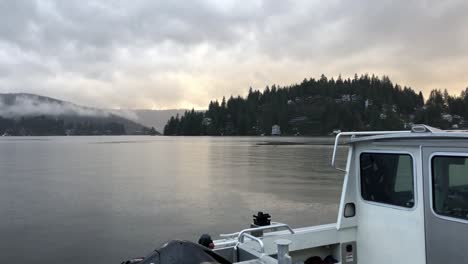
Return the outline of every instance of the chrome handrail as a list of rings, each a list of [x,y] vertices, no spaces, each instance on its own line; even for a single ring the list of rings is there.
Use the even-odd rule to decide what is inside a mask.
[[[386,134],[405,133],[411,133],[411,131],[407,130],[403,131],[373,131],[353,132],[342,132],[337,134],[335,139],[333,152],[332,156],[331,165],[334,169],[344,172],[347,172],[346,169],[343,169],[336,166],[336,159],[337,149],[339,142],[340,137],[343,136],[353,136],[351,137],[358,136],[363,136],[382,135]]]
[[[251,228],[245,229],[235,233],[227,234],[220,234],[220,237],[235,237],[235,236],[239,237],[244,233],[252,232],[257,231],[272,229],[280,228],[284,228],[290,231],[293,235],[295,232],[289,225],[280,223],[270,225]]]
[[[289,225],[285,224],[277,224],[273,225],[263,226],[258,227],[245,229],[239,232],[239,233],[238,237],[242,236],[244,233],[258,231],[271,229],[284,228],[288,230],[291,234],[295,234],[295,232]]]
[[[260,246],[260,253],[264,253],[264,244],[262,240],[260,239],[259,238],[247,233],[244,233],[238,237],[238,243],[244,243],[244,237],[247,237],[252,240],[257,242]]]

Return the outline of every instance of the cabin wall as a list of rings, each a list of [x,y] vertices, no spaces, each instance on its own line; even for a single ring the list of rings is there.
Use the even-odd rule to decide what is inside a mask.
[[[468,200],[468,195],[466,183],[467,164],[458,163],[458,164],[447,165],[446,171],[439,165],[437,170],[431,159],[438,157],[450,157],[463,160],[468,158],[468,145],[466,141],[464,142],[458,141],[456,147],[448,147],[445,145],[441,145],[433,147],[423,147],[423,173],[426,177],[424,182],[425,208],[425,216],[427,259],[427,264],[450,263],[468,263],[468,253],[465,249],[468,241],[468,220],[466,216],[466,212]],[[444,211],[440,208],[438,212],[434,207],[435,201],[437,201],[435,192],[438,192],[439,199],[444,198],[438,202],[443,204]],[[443,181],[444,177],[447,181]]]
[[[353,162],[354,156],[353,151],[355,147],[352,144],[349,148],[347,160],[346,170],[344,178],[340,203],[338,214],[337,225],[337,229],[351,228],[357,226],[357,222],[358,216],[356,215],[353,217],[345,217],[344,213],[346,204],[352,204],[356,205],[356,201],[355,174],[350,172],[354,171],[355,167],[355,163]]]

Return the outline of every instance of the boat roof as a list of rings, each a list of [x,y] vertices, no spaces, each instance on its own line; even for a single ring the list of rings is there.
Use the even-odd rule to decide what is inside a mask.
[[[409,130],[407,132],[399,131],[394,133],[390,132],[385,134],[365,135],[351,135],[349,143],[369,141],[392,140],[400,140],[429,139],[468,139],[468,131],[445,131],[441,130],[436,132],[426,131],[428,132],[416,132]]]
[[[415,125],[411,127],[411,130],[403,131],[388,131],[362,132],[355,132],[357,133],[348,132],[342,136],[351,136],[349,143],[369,141],[392,140],[396,140],[431,139],[468,139],[468,131],[464,130],[442,130],[425,125]]]
[[[457,139],[468,140],[468,131],[460,130],[442,130],[425,125],[412,125],[411,130],[401,131],[374,131],[352,132],[342,132],[337,134],[334,145],[332,157],[331,166],[336,169],[345,172],[346,170],[336,166],[336,160],[337,150],[341,136],[349,136],[352,138],[347,142],[351,144],[359,142],[388,141],[392,142],[403,140],[409,140],[415,142],[417,139],[418,144],[422,140],[452,140]]]

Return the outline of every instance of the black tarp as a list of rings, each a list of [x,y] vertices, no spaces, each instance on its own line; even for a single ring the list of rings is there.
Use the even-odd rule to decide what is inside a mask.
[[[211,263],[230,264],[231,263],[208,248],[188,241],[174,240],[167,243],[160,248],[154,251],[142,261],[139,264],[189,264]]]

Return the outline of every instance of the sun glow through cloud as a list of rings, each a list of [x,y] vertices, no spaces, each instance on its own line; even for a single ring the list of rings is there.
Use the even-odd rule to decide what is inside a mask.
[[[457,94],[468,85],[466,70],[468,63],[468,17],[464,14],[468,7],[467,1],[381,1],[378,5],[369,0],[351,1],[186,1],[78,1],[1,1],[0,9],[0,92],[29,92],[55,97],[86,105],[111,108],[206,108],[209,101],[232,95],[245,95],[250,87],[261,89],[271,84],[287,85],[300,82],[304,78],[318,78],[322,73],[330,77],[352,77],[355,73],[364,74],[389,75],[393,81],[426,93],[435,88],[447,88],[452,94]]]

